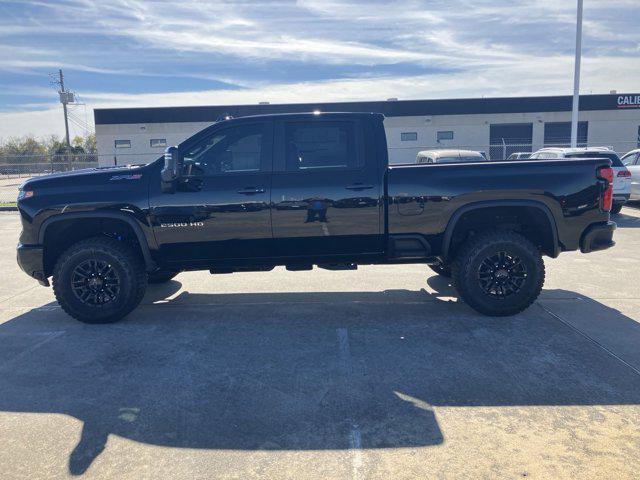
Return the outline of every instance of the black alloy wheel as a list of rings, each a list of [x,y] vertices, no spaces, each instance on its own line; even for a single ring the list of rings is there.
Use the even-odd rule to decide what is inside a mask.
[[[71,277],[71,287],[74,294],[79,301],[86,305],[95,306],[101,305],[115,301],[120,292],[120,279],[114,267],[106,261],[93,259],[88,259],[76,266],[73,271]]]
[[[478,280],[483,291],[487,294],[502,299],[519,293],[527,279],[527,269],[525,265],[519,257],[505,251],[501,251],[484,259],[478,270]]]

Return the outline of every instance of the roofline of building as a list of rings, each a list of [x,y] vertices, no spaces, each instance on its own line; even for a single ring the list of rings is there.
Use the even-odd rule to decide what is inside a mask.
[[[94,110],[95,125],[185,122],[214,122],[226,116],[239,117],[277,113],[295,113],[312,112],[318,110],[325,112],[372,112],[381,113],[388,117],[446,115],[562,112],[572,111],[572,95],[558,96],[506,97],[445,99],[341,102],[228,105],[123,108],[107,108]],[[580,96],[580,111],[609,110],[616,110],[621,107],[618,103],[618,97],[633,97],[638,98],[638,94],[589,94]]]

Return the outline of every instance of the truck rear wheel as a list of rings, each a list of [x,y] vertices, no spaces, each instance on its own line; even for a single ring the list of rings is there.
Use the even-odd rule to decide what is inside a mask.
[[[57,300],[64,311],[74,318],[85,323],[111,323],[119,320],[132,311],[141,301],[145,292],[147,281],[144,266],[141,260],[129,246],[112,238],[104,237],[96,237],[81,241],[73,245],[60,255],[53,272],[53,290]]]
[[[488,231],[474,236],[463,245],[452,265],[452,277],[454,286],[463,300],[478,312],[492,316],[506,316],[516,314],[524,310],[534,302],[539,295],[545,278],[545,269],[542,257],[536,246],[520,234],[510,231]]]

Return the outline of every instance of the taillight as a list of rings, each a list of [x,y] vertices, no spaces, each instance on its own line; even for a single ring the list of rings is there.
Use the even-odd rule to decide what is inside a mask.
[[[631,177],[631,173],[629,170],[625,169],[623,170],[618,171],[617,176],[618,177],[624,177],[626,178]]]
[[[601,209],[604,211],[610,211],[612,207],[613,199],[613,183],[614,173],[612,167],[603,167],[598,170],[598,177],[606,182],[605,190],[601,198]]]

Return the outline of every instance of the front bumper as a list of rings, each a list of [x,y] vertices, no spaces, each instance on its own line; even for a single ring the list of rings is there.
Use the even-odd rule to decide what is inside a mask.
[[[605,223],[590,225],[583,234],[580,243],[580,249],[582,253],[587,253],[600,250],[603,250],[614,246],[613,233],[617,226],[615,222],[609,221]]]
[[[17,249],[17,262],[21,269],[30,276],[36,279],[42,286],[49,286],[49,282],[44,272],[44,248],[40,245],[28,245],[18,244]]]

